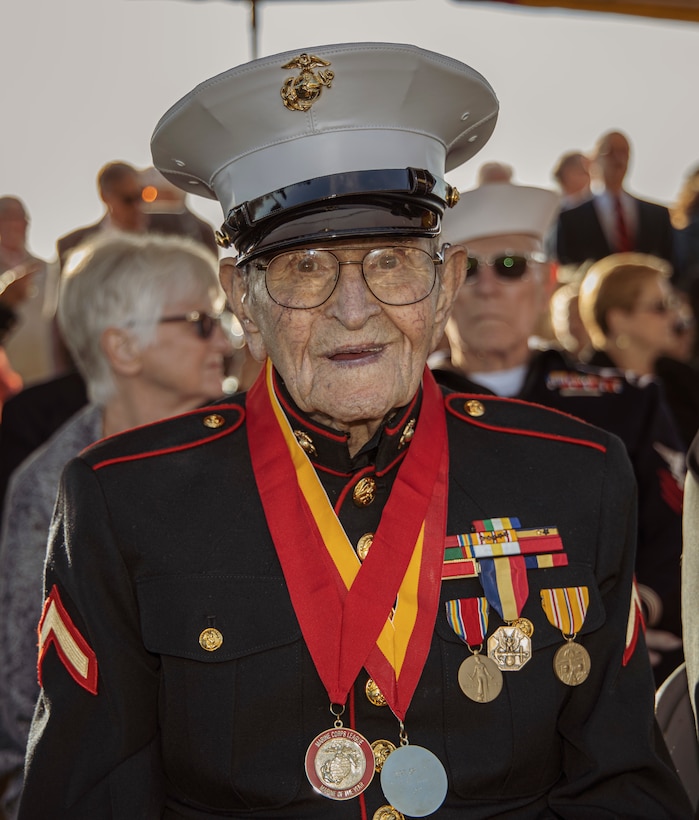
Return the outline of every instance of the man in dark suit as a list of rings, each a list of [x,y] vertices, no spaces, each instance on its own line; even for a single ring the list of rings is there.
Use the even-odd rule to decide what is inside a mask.
[[[616,252],[635,251],[653,254],[673,263],[673,235],[668,209],[661,205],[634,197],[625,190],[623,186],[629,163],[630,145],[626,135],[612,130],[598,139],[593,158],[605,187],[592,198],[573,208],[561,211],[557,222],[556,254],[560,264],[581,264],[588,260],[597,260]]]
[[[98,171],[97,184],[100,198],[106,207],[105,215],[96,223],[77,229],[57,240],[57,251],[61,267],[65,264],[68,253],[96,232],[109,229],[131,232],[145,230],[147,221],[142,198],[142,185],[138,170],[124,162],[117,161],[107,163]]]

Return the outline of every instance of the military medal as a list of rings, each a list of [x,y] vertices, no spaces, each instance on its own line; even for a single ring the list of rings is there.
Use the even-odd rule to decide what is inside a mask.
[[[566,643],[556,651],[553,661],[554,672],[560,681],[569,686],[578,686],[586,680],[591,668],[591,659],[585,647],[575,642],[575,637],[582,627],[585,619],[589,602],[589,593],[586,586],[561,588],[541,589],[542,607],[550,623],[561,631]]]
[[[445,411],[441,392],[428,368],[424,373],[420,421],[398,472],[370,547],[362,562],[354,550],[307,455],[295,437],[277,395],[271,361],[248,393],[250,455],[261,501],[301,631],[336,718],[335,725],[312,740],[305,756],[305,772],[315,791],[336,801],[356,797],[370,784],[376,765],[375,753],[366,739],[352,728],[344,727],[340,718],[351,689],[364,667],[372,679],[371,696],[381,695],[402,725],[430,649],[439,600],[443,541],[446,524],[448,478],[448,454]],[[429,792],[440,792],[445,770],[432,754],[423,749],[425,758],[434,758],[443,777],[431,775]],[[438,802],[434,796],[428,801],[438,807],[446,795],[446,784]],[[382,769],[400,750],[389,753]],[[309,561],[317,568],[312,575],[308,571]],[[277,515],[281,503],[285,510],[284,516]]]
[[[446,601],[446,610],[447,620],[454,631],[464,642],[473,654],[464,660],[458,671],[459,686],[465,695],[475,702],[485,703],[493,700],[501,693],[503,682],[502,675],[497,665],[489,658],[480,654],[487,629],[488,617],[488,603],[485,597],[476,597]]]
[[[308,779],[315,790],[324,796],[334,800],[345,800],[353,798],[362,793],[372,781],[375,769],[374,753],[368,741],[359,733],[344,727],[338,713],[333,711],[336,716],[334,728],[320,734],[312,741],[307,750],[305,760],[305,768]]]
[[[433,753],[420,746],[406,744],[401,746],[389,755],[381,770],[381,784],[384,795],[395,809],[409,817],[424,817],[437,811],[446,797],[448,786],[447,776],[443,765]]]

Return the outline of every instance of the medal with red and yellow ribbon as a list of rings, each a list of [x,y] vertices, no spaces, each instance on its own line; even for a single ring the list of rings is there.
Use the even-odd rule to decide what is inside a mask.
[[[468,647],[472,654],[462,662],[458,672],[458,682],[465,695],[476,702],[485,703],[492,701],[501,693],[503,682],[502,673],[496,664],[487,656],[482,656],[481,652],[487,632],[489,605],[485,596],[463,599],[454,599],[446,602],[446,619],[454,631]]]
[[[589,674],[591,666],[590,656],[586,649],[574,640],[584,623],[589,603],[589,592],[586,586],[545,589],[541,590],[541,604],[549,622],[561,631],[566,642],[555,654],[553,664],[556,676],[566,685],[576,686],[584,682]]]
[[[353,684],[363,666],[378,686],[401,726],[401,746],[388,759],[408,748],[415,754],[420,747],[408,747],[403,722],[428,654],[438,606],[446,520],[448,461],[446,422],[441,393],[430,371],[424,370],[421,413],[411,444],[399,469],[366,560],[360,562],[305,451],[299,445],[277,397],[272,366],[270,361],[247,395],[247,419],[249,447],[255,477],[269,527],[304,639],[330,700],[330,709],[336,718],[334,727],[311,741],[306,757],[306,772],[315,789],[329,798],[343,800],[356,796],[368,786],[373,774],[373,755],[370,745],[359,733],[344,727],[340,717]]]

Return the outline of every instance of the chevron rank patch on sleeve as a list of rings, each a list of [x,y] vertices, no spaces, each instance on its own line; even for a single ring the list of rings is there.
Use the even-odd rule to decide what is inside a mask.
[[[70,675],[81,686],[93,695],[97,695],[98,666],[95,654],[73,622],[63,604],[55,584],[46,599],[38,629],[39,650],[38,657],[38,683],[42,685],[42,666],[45,655],[53,643],[62,662]]]

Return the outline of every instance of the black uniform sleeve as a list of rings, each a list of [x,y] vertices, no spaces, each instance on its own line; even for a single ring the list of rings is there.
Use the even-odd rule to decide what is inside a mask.
[[[44,634],[44,652],[41,667],[43,685],[31,729],[27,757],[24,792],[19,815],[22,820],[91,820],[160,818],[162,810],[161,767],[159,761],[158,711],[159,659],[145,650],[140,635],[137,604],[122,550],[124,545],[116,543],[110,527],[110,516],[94,472],[78,458],[70,463],[64,474],[51,533],[45,577],[45,593],[57,592],[65,612],[62,625],[57,625],[52,635]],[[71,665],[67,631],[75,642],[81,637],[97,663],[96,693],[89,691]]]
[[[633,588],[636,521],[636,501],[633,481],[626,454],[620,441],[610,436],[606,468],[600,492],[602,503],[597,528],[596,574],[605,612],[605,625],[584,637],[584,643],[592,660],[590,675],[585,682],[571,690],[570,697],[559,718],[558,729],[564,739],[564,763],[565,779],[552,790],[549,803],[556,817],[578,820],[599,820],[626,817],[644,817],[670,820],[692,817],[688,799],[680,785],[654,717],[654,686]]]

